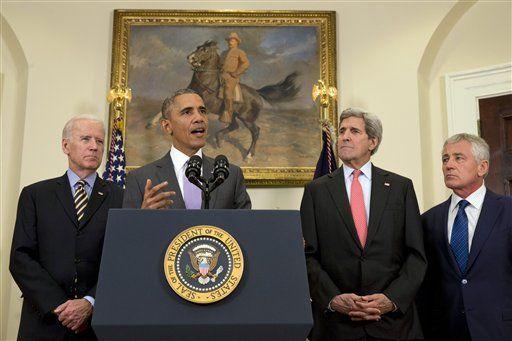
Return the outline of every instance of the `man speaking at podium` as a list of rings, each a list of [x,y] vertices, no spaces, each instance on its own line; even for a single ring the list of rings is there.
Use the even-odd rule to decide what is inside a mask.
[[[164,132],[172,136],[173,144],[169,152],[165,154],[162,158],[129,173],[126,179],[126,185],[123,208],[162,209],[199,209],[204,208],[201,190],[189,181],[185,174],[190,158],[195,155],[200,156],[203,162],[202,167],[202,176],[208,179],[214,168],[214,160],[204,155],[201,148],[205,146],[208,129],[207,110],[202,99],[198,93],[190,89],[179,89],[170,97],[165,99],[162,106],[162,115],[161,126]],[[251,209],[251,202],[245,186],[242,171],[238,166],[229,165],[229,175],[221,186],[215,191],[211,193],[210,207],[214,209]]]

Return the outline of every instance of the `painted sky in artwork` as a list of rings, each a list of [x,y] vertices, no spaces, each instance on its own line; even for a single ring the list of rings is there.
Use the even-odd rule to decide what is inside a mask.
[[[189,84],[192,75],[192,71],[186,59],[188,55],[207,40],[218,41],[219,53],[227,49],[225,38],[231,32],[236,32],[242,39],[241,47],[247,54],[251,65],[240,81],[256,89],[279,82],[292,72],[298,70],[300,74],[301,92],[291,105],[312,107],[313,103],[310,98],[311,85],[316,82],[319,76],[319,45],[316,27],[298,26],[268,27],[251,26],[246,27],[208,26],[131,26],[129,53],[129,67],[128,82],[134,95],[154,100],[161,100],[177,89],[185,87]]]

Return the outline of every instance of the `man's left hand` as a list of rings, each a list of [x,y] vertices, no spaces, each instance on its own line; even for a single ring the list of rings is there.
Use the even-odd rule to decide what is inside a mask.
[[[363,310],[370,308],[374,308],[379,310],[381,315],[385,314],[394,310],[395,307],[392,301],[390,300],[383,294],[377,293],[379,294],[375,294],[364,296],[362,296],[360,300],[355,302],[357,306]],[[362,318],[356,314],[352,315],[352,311],[350,314],[353,320],[365,320]]]
[[[80,299],[69,300],[57,307],[54,312],[57,314],[58,318],[62,325],[70,329],[75,332],[83,331],[88,320],[92,314],[93,308],[91,304],[88,300],[82,298]]]

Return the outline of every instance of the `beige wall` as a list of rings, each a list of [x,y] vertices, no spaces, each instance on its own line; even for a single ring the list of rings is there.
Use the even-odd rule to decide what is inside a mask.
[[[19,300],[19,291],[7,271],[12,233],[12,225],[15,219],[16,213],[17,197],[20,186],[21,157],[23,146],[23,137],[25,118],[27,79],[27,63],[21,47],[18,42],[15,34],[2,17],[1,22],[1,37],[2,65],[0,91],[1,113],[1,144],[0,219],[0,268],[1,272],[0,291],[0,327],[0,331],[5,331],[9,315],[13,314],[13,320],[17,320]],[[15,309],[9,310],[12,301]],[[1,339],[4,334],[0,334]]]
[[[469,3],[460,3],[457,11],[464,13],[447,35],[437,35],[439,48],[431,47],[436,53],[430,67],[419,73],[424,82],[424,86],[418,93],[423,104],[422,111],[422,119],[426,122],[421,126],[422,136],[425,147],[422,155],[423,167],[425,171],[423,196],[425,209],[447,198],[450,192],[443,185],[440,157],[443,141],[447,138],[448,130],[444,76],[449,73],[480,68],[497,64],[508,63],[512,62],[512,29],[511,25],[512,7],[512,2],[495,3],[487,2],[477,2],[474,6]],[[427,49],[426,54],[432,52]]]
[[[444,73],[468,68],[501,63],[510,58],[510,14],[510,3],[468,4],[461,15],[447,18],[451,23],[437,44],[429,44],[436,30],[453,7],[453,3],[409,3],[317,2],[313,4],[298,2],[255,2],[225,3],[197,2],[141,3],[127,2],[26,3],[20,2],[3,3],[2,13],[25,57],[27,70],[26,93],[21,92],[23,106],[11,111],[14,99],[7,95],[7,76],[3,76],[2,99],[2,164],[10,166],[2,168],[1,190],[3,202],[10,201],[9,205],[2,204],[1,259],[5,265],[12,232],[14,203],[21,188],[27,184],[64,173],[66,161],[59,147],[60,130],[64,122],[75,113],[93,113],[108,117],[105,95],[109,85],[113,8],[212,9],[263,9],[332,10],[337,12],[338,79],[341,109],[351,106],[363,107],[380,115],[384,125],[384,142],[374,160],[377,165],[413,178],[421,207],[429,207],[445,195],[435,163],[428,160],[438,157],[440,141],[446,137],[446,125],[439,81]],[[302,188],[281,189],[250,189],[255,208],[299,209]],[[2,267],[2,308],[4,326],[0,336],[13,340],[17,331],[20,301],[13,287],[7,269]],[[13,74],[20,62],[10,56],[15,44],[7,42],[2,32],[2,61],[8,60],[1,75]],[[418,69],[426,53],[431,61],[422,71],[424,82],[419,82]],[[23,89],[23,79],[8,80],[10,89]],[[473,43],[487,48],[474,48]]]

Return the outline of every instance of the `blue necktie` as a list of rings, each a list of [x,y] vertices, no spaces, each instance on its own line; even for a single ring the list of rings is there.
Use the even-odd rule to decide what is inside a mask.
[[[455,218],[451,234],[451,240],[450,244],[460,270],[462,274],[465,274],[468,258],[469,253],[468,232],[468,218],[465,209],[470,203],[465,200],[461,200],[458,205],[459,207],[457,214]]]

